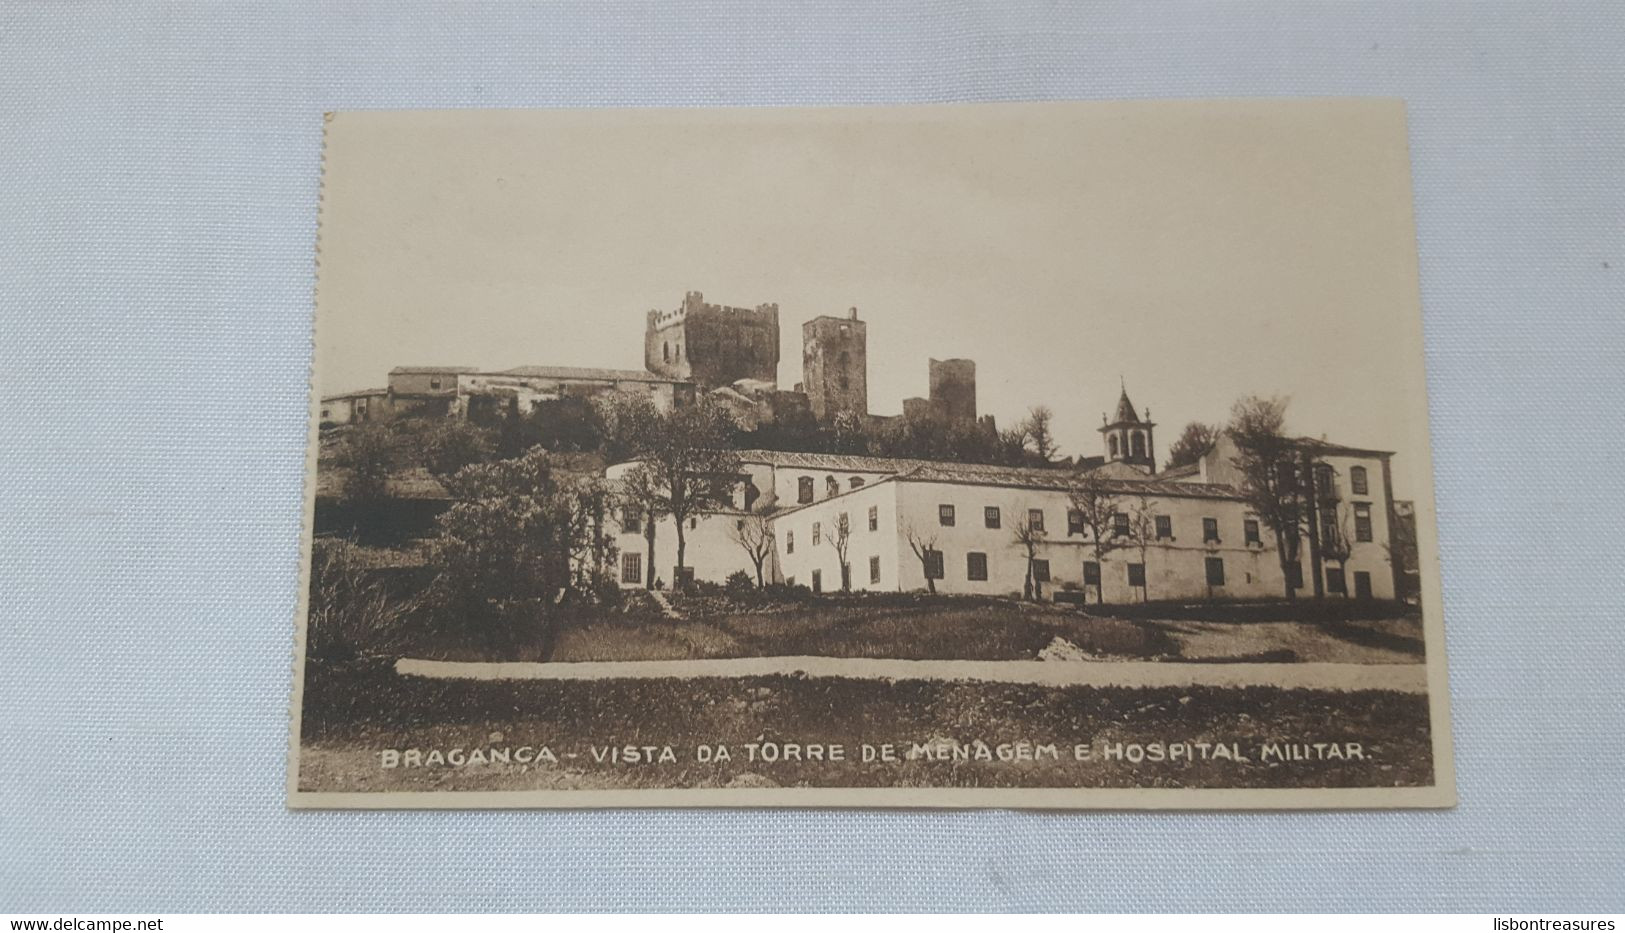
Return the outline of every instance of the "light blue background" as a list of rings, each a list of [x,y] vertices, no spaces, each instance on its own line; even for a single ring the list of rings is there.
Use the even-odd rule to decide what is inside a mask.
[[[1624,909],[1622,480],[1625,344],[1625,8],[1614,3],[994,3],[709,5],[693,2],[552,5],[59,3],[0,2],[0,528],[0,910],[85,911],[773,908],[1528,910]],[[1258,814],[709,812],[289,813],[283,809],[283,771],[301,497],[321,111],[354,108],[873,103],[1222,95],[1389,95],[1409,100],[1461,802],[1455,812]]]

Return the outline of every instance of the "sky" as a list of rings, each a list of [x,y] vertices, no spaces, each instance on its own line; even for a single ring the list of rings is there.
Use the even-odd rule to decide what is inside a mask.
[[[1156,422],[1159,460],[1187,421],[1224,422],[1233,401],[1248,394],[1289,396],[1289,429],[1346,444],[1395,451],[1396,491],[1427,481],[1426,420],[1414,233],[1403,109],[1396,101],[1326,100],[719,110],[356,112],[329,116],[318,254],[317,387],[325,394],[383,385],[391,366],[445,364],[495,369],[531,364],[641,369],[645,311],[676,309],[688,289],[730,306],[780,305],[782,387],[801,381],[801,322],[856,307],[868,326],[870,411],[897,414],[905,397],[927,395],[927,358],[969,357],[977,362],[979,410],[1009,427],[1036,403],[1051,407],[1063,454],[1101,454],[1100,417],[1115,407],[1121,383]]]

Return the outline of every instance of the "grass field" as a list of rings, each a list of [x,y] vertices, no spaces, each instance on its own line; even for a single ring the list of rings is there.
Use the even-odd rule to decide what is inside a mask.
[[[1346,693],[1268,688],[1062,688],[1009,684],[756,677],[743,679],[625,680],[517,683],[428,680],[395,675],[386,665],[339,668],[309,667],[304,708],[302,790],[338,791],[761,786],[1180,787],[1409,786],[1432,782],[1427,702],[1424,696],[1372,691]],[[557,761],[382,768],[386,751],[531,748],[546,745]],[[1107,757],[1111,746],[1233,744],[1241,759],[1157,761]],[[939,760],[909,755],[913,743],[971,748],[980,741],[986,749],[1054,747],[1059,754],[1022,760]],[[1359,743],[1358,760],[1265,760],[1266,743]],[[749,749],[766,743],[845,748],[842,761],[751,761]],[[672,750],[670,762],[598,762],[593,751],[629,746]],[[890,744],[896,760],[863,761],[862,747]],[[701,745],[731,748],[729,761],[700,761]],[[1089,760],[1076,760],[1077,744],[1091,749]]]
[[[785,655],[893,659],[1034,660],[1052,657],[1078,660],[1323,661],[1347,663],[1408,663],[1422,660],[1421,622],[1413,617],[1339,620],[1313,623],[1297,621],[1234,622],[1193,619],[1131,618],[1003,598],[893,594],[878,596],[828,596],[804,602],[751,604],[715,597],[675,598],[683,619],[671,619],[638,602],[651,600],[640,592],[627,611],[568,625],[561,633],[552,661],[691,660]],[[428,638],[411,647],[412,656],[443,660],[541,660],[539,649],[522,644],[498,650],[458,641]]]

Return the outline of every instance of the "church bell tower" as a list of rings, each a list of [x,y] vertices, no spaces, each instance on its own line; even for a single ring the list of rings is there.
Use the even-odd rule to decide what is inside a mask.
[[[1137,414],[1124,385],[1115,412],[1110,421],[1103,413],[1101,429],[1107,463],[1120,462],[1143,470],[1148,473],[1156,473],[1156,462],[1154,448],[1154,424],[1150,419],[1150,411],[1146,410],[1144,418]]]

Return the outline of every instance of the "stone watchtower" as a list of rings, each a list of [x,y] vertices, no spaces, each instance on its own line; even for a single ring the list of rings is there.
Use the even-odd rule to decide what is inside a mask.
[[[953,359],[943,360],[929,359],[929,395],[933,409],[950,422],[975,422],[977,417],[976,384],[976,363],[969,359]]]
[[[745,378],[776,385],[779,356],[778,304],[759,304],[754,309],[705,303],[702,292],[689,290],[677,311],[648,311],[645,342],[645,367],[649,372],[675,380],[691,381],[706,389],[728,385]]]
[[[1148,408],[1143,419],[1136,412],[1124,386],[1113,418],[1108,422],[1106,416],[1102,416],[1103,426],[1098,430],[1102,433],[1107,463],[1120,462],[1143,469],[1148,473],[1156,473],[1156,464],[1154,448],[1154,425]]]
[[[867,416],[866,324],[858,318],[857,308],[851,308],[846,318],[819,316],[803,324],[803,387],[815,418],[826,422],[843,410]]]

